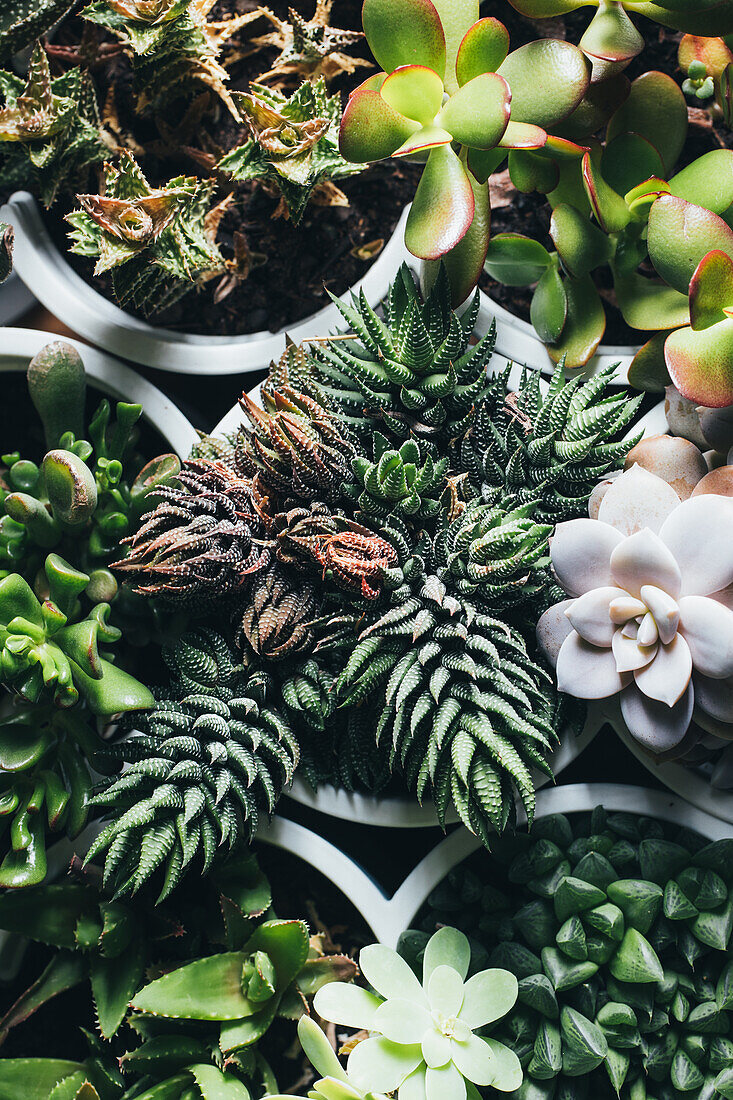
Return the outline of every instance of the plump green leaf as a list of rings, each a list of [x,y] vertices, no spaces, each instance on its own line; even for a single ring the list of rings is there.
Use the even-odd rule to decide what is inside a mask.
[[[430,124],[440,110],[443,98],[443,82],[433,69],[419,65],[402,66],[386,78],[381,87],[380,95],[392,109],[407,118],[416,120],[424,126]]]
[[[610,972],[617,980],[630,983],[643,983],[660,981],[664,975],[663,968],[656,953],[646,938],[632,926],[626,932],[618,950],[609,964]]]
[[[551,263],[550,255],[541,243],[530,238],[519,234],[497,234],[490,242],[486,257],[485,268],[489,275],[504,285],[517,286],[530,285],[538,280]]]
[[[725,214],[733,202],[733,151],[726,149],[715,149],[701,156],[672,177],[669,181],[671,194],[675,196],[703,207],[719,215]]]
[[[571,276],[580,277],[587,275],[595,268],[608,261],[611,255],[611,244],[609,238],[601,230],[574,207],[567,204],[561,204],[553,209],[550,225],[550,233],[564,267]]]
[[[562,1069],[565,1074],[572,1077],[578,1077],[588,1073],[600,1065],[608,1051],[608,1043],[600,1028],[574,1009],[566,1006],[561,1011],[561,1029],[563,1045],[562,1058]]]
[[[629,367],[628,378],[629,384],[637,389],[655,393],[663,393],[666,386],[670,384],[670,379],[666,364],[664,348],[667,337],[671,330],[663,330],[657,333],[641,347],[634,357]]]
[[[503,23],[491,16],[476,21],[463,38],[458,50],[456,61],[456,74],[459,85],[465,84],[482,73],[495,73],[508,54],[509,42],[509,34]]]
[[[418,122],[407,119],[387,103],[377,91],[367,89],[356,91],[349,99],[342,118],[339,144],[341,153],[347,160],[357,163],[364,163],[389,157],[421,126]]]
[[[659,275],[670,285],[683,294],[688,292],[689,283],[703,257],[712,250],[719,249],[733,259],[733,232],[720,217],[698,206],[671,195],[663,195],[654,202],[649,215],[648,236],[649,255]]]
[[[461,160],[448,144],[431,150],[411,207],[405,231],[405,243],[410,252],[423,259],[437,259],[454,248],[466,233],[473,219],[475,204],[472,186]]]
[[[711,407],[724,407],[733,403],[733,320],[727,319],[701,330],[694,330],[690,327],[680,328],[670,334],[665,343],[665,361],[671,380],[684,396],[695,403]]]
[[[589,85],[590,67],[582,52],[571,43],[555,39],[540,39],[528,43],[509,54],[497,71],[507,80],[512,94],[512,121],[529,123],[548,129],[571,114],[580,103]],[[538,96],[538,88],[542,88],[542,94]]]
[[[624,133],[637,133],[653,145],[661,156],[665,169],[665,175],[669,176],[682,150],[687,133],[687,108],[684,96],[675,81],[664,73],[653,71],[644,74],[633,81],[628,97],[610,119],[607,130],[607,141],[611,141],[618,135]]]
[[[530,319],[540,339],[547,344],[556,344],[561,338],[568,314],[568,300],[565,283],[560,274],[557,263],[549,265],[538,281],[530,306]]]
[[[365,0],[362,10],[362,25],[371,50],[382,69],[389,73],[401,66],[414,64],[427,66],[435,71],[442,80],[445,72],[446,52],[445,38],[439,15],[431,0]]]
[[[611,5],[599,5],[598,9],[578,44],[584,52],[597,61],[611,63],[607,66],[609,73],[614,71],[614,65],[629,61],[640,53],[644,46],[644,40],[621,3]],[[600,71],[604,76],[607,68],[600,65]],[[598,75],[594,74],[595,79],[599,79]]]
[[[510,117],[510,94],[507,82],[500,76],[494,73],[486,73],[475,77],[464,85],[449,98],[436,118],[436,125],[446,129],[460,143],[472,148],[491,149],[497,145],[505,131]]]

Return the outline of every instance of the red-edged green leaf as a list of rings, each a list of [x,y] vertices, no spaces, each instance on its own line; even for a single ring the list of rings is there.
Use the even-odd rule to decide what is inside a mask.
[[[570,275],[577,277],[587,275],[595,268],[608,261],[612,252],[610,240],[596,225],[571,206],[567,204],[561,204],[553,210],[550,225],[550,235],[556,247],[563,265]]]
[[[509,34],[503,23],[491,16],[476,21],[463,38],[458,50],[456,62],[456,72],[458,83],[462,86],[481,74],[496,72],[499,67],[507,56],[509,45]]]
[[[649,255],[656,270],[663,279],[681,293],[687,293],[691,279],[699,263],[708,252],[719,249],[733,258],[733,232],[720,217],[696,205],[671,195],[662,195],[652,206],[649,217],[648,242]]]
[[[628,61],[639,54],[644,46],[644,40],[621,4],[609,4],[600,6],[580,40],[580,48],[587,54],[602,61],[615,62]]]
[[[552,263],[551,256],[541,243],[523,235],[515,234],[498,234],[490,240],[486,256],[485,269],[492,278],[504,285],[517,286],[526,286],[535,283]]]
[[[449,145],[454,138],[448,131],[435,126],[427,126],[421,128],[412,135],[392,154],[396,157],[412,157],[419,153],[428,151],[433,148],[444,145]]]
[[[510,94],[507,82],[495,73],[487,73],[471,79],[449,98],[436,118],[436,125],[445,128],[456,140],[470,148],[491,149],[497,145],[506,130],[510,115]]]
[[[446,53],[445,38],[439,15],[431,0],[364,0],[362,11],[362,25],[371,50],[380,66],[389,73],[401,66],[414,64],[427,66],[435,71],[442,80],[444,76]]]
[[[409,137],[420,128],[417,122],[407,119],[392,108],[376,91],[365,90],[355,92],[349,100],[342,118],[340,134],[340,151],[346,159],[356,163],[364,163],[389,157]]]
[[[657,198],[664,194],[670,194],[669,184],[665,181],[656,177],[651,177],[629,190],[624,197],[626,204],[636,220],[646,220],[650,207]]]
[[[643,330],[670,329],[687,323],[689,316],[689,309],[687,296],[660,282],[646,278],[635,272],[621,277],[617,274],[614,283],[618,304],[625,321],[633,328]]]
[[[380,91],[382,86],[388,75],[387,73],[381,71],[373,74],[364,81],[349,94],[353,96],[356,92],[364,90],[376,91]]]
[[[445,255],[441,262],[445,265],[450,283],[452,308],[456,308],[464,302],[477,285],[483,266],[489,241],[491,213],[489,199],[488,186],[479,182],[469,173],[469,180],[474,200],[474,216],[467,231],[457,246]],[[426,265],[428,269],[437,272],[437,263],[433,262]]]
[[[577,142],[585,142],[608,122],[611,116],[628,97],[630,86],[628,78],[622,73],[617,73],[597,83],[591,83],[579,105],[572,114],[559,125],[559,132]]]
[[[690,322],[693,329],[699,330],[724,320],[729,315],[726,311],[733,307],[733,259],[723,251],[713,250],[702,259],[693,275],[689,285]]]
[[[405,231],[405,243],[411,254],[424,259],[437,259],[453,248],[463,237],[471,223],[474,212],[474,197],[468,175],[461,161],[449,144],[431,150],[411,207]]]
[[[524,193],[530,193],[537,191],[547,194],[558,185],[560,172],[558,164],[555,160],[532,151],[514,149],[509,152],[508,163],[508,168],[511,180],[515,188]]]
[[[629,384],[637,389],[650,392],[663,393],[666,386],[670,384],[670,379],[665,360],[664,349],[669,330],[663,330],[658,332],[639,349],[630,365],[628,375]]]
[[[639,134],[626,133],[619,135],[607,144],[602,154],[601,169],[604,179],[620,196],[625,196],[627,192],[652,177],[661,178],[664,172],[664,164],[659,154],[652,144]]]
[[[507,157],[506,150],[501,147],[489,150],[468,149],[468,166],[471,173],[480,184],[485,183],[493,172],[497,170]]]
[[[733,404],[733,320],[727,319],[704,329],[696,331],[689,327],[679,329],[669,335],[665,345],[665,358],[671,379],[683,396],[696,403],[709,407],[725,407]]]
[[[554,190],[548,194],[548,200],[552,208],[565,201],[590,217],[594,213],[586,192],[582,171],[582,157],[578,160],[556,160],[559,170],[559,178],[558,183]]]
[[[635,132],[646,138],[657,150],[662,158],[665,170],[661,175],[668,176],[681,153],[687,133],[687,108],[684,96],[678,86],[672,78],[660,72],[653,71],[644,74],[633,81],[628,97],[610,119],[607,131],[607,142],[624,132]]]
[[[592,210],[602,229],[607,233],[619,233],[630,221],[630,214],[624,200],[606,183],[601,170],[601,148],[596,144],[583,155],[582,166],[583,183]]]
[[[381,88],[381,97],[396,111],[409,119],[417,120],[423,125],[430,124],[441,107],[443,96],[443,82],[434,70],[425,66],[413,65],[400,68],[387,77]]]
[[[545,130],[538,126],[524,123],[509,121],[505,131],[499,143],[504,148],[531,150],[543,148],[546,143],[548,136]]]
[[[512,0],[512,6],[522,14],[532,19],[549,18],[561,15],[578,9],[586,4],[589,0]]]
[[[590,76],[590,65],[579,49],[568,42],[551,39],[543,39],[528,43],[509,54],[498,70],[508,83],[512,94],[511,111],[512,121],[529,123],[549,129],[572,113],[579,105],[588,88]]]
[[[579,279],[568,278],[564,283],[567,300],[567,318],[560,340],[547,349],[553,361],[558,362],[565,355],[568,368],[585,365],[594,354],[603,336],[605,329],[605,315],[601,299],[590,277]]]
[[[694,61],[698,61],[705,65],[708,75],[718,79],[727,65],[733,62],[733,53],[722,39],[717,37],[703,37],[690,34],[684,34],[678,49],[678,59],[680,67],[684,72],[688,72],[690,64]]]
[[[678,173],[669,181],[671,194],[703,207],[719,215],[724,214],[733,203],[733,151],[726,149],[716,149],[700,157]]]
[[[560,340],[567,320],[568,308],[568,299],[564,284],[556,264],[552,263],[546,270],[538,281],[532,300],[530,310],[530,319],[540,339],[546,344],[554,344]]]

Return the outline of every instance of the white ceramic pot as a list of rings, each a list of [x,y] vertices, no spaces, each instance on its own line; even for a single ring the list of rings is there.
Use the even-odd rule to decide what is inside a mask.
[[[28,192],[17,192],[0,211],[0,216],[15,227],[15,267],[20,277],[52,313],[78,334],[107,351],[138,363],[179,373],[213,375],[249,372],[266,368],[270,360],[279,358],[284,348],[286,331],[295,342],[326,334],[344,322],[333,303],[307,318],[275,333],[267,331],[236,336],[208,336],[183,333],[159,327],[134,317],[102,296],[74,271],[65,256],[53,242],[45,226],[36,201]],[[389,240],[362,280],[352,288],[357,293],[362,289],[373,306],[383,298],[396,271],[407,255],[404,245],[405,210]]]
[[[481,336],[486,334],[495,320],[496,326],[496,351],[505,358],[513,362],[540,369],[544,374],[551,375],[556,366],[531,324],[514,315],[497,303],[485,291],[480,291],[480,308],[476,331]],[[615,384],[626,384],[628,380],[628,369],[640,345],[634,346],[623,345],[617,346],[601,344],[587,366],[571,372],[572,374],[593,375],[611,365],[615,368],[614,380]]]
[[[9,277],[0,287],[0,325],[11,325],[33,306],[36,300],[31,292],[22,281],[16,271],[12,271]]]
[[[81,355],[90,384],[104,394],[115,399],[142,404],[144,417],[160,434],[171,448],[181,457],[187,457],[199,437],[192,425],[175,404],[156,387],[129,367],[110,356],[71,338],[65,341],[75,346]],[[36,330],[4,327],[0,332],[0,371],[25,371],[31,358],[45,346],[57,339],[52,333]]]
[[[589,783],[547,788],[538,792],[535,820],[547,815],[557,813],[569,814],[589,811],[601,804],[609,811],[631,813],[653,817],[672,824],[694,830],[712,841],[731,837],[733,830],[729,825],[670,793],[630,785]],[[385,901],[379,916],[382,941],[395,948],[401,933],[409,927],[430,894],[447,874],[481,846],[480,841],[464,828],[455,831],[439,844],[416,866],[391,899]],[[519,826],[527,820],[520,807],[517,814]]]

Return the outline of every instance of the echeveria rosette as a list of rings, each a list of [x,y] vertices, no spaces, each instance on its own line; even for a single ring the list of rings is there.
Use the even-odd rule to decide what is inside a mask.
[[[357,1087],[344,1070],[324,1033],[310,1016],[303,1015],[298,1024],[298,1038],[304,1052],[321,1078],[313,1082],[307,1097],[279,1094],[268,1094],[263,1100],[388,1100],[384,1094],[367,1091]]]
[[[340,147],[346,159],[362,163],[395,156],[427,161],[408,218],[405,237],[408,250],[423,260],[436,260],[452,252],[451,273],[454,302],[463,301],[478,279],[488,243],[489,215],[487,176],[501,163],[508,148],[540,149],[547,141],[547,132],[521,109],[512,112],[513,84],[519,85],[525,108],[530,107],[526,89],[531,77],[551,84],[548,97],[554,107],[552,122],[571,113],[583,97],[589,79],[580,53],[566,43],[547,43],[523,65],[514,63],[520,51],[508,56],[509,38],[505,27],[495,18],[480,19],[477,0],[448,4],[441,0],[364,0],[363,25],[371,50],[384,71],[372,76],[351,95],[342,120]],[[559,45],[561,59],[552,53]],[[453,252],[462,241],[460,253]]]
[[[515,1053],[501,1043],[474,1033],[502,1018],[515,1004],[518,993],[517,979],[507,971],[499,969],[480,971],[466,982],[471,953],[468,939],[456,929],[445,927],[436,932],[425,948],[422,984],[408,964],[393,950],[379,943],[361,950],[359,966],[375,993],[345,983],[332,983],[317,992],[313,1007],[326,1020],[370,1031],[370,1037],[356,1045],[348,1058],[348,1077],[356,1088],[396,1094],[399,1100],[465,1100],[479,1097],[475,1086],[490,1086],[506,1093],[516,1090],[522,1082],[522,1070]]]
[[[593,79],[598,82],[626,67],[644,48],[644,39],[633,23],[628,12],[640,14],[663,25],[694,34],[706,36],[724,34],[733,30],[733,12],[727,0],[655,0],[640,3],[635,0],[509,0],[515,8],[530,19],[557,17],[589,5],[598,9],[578,44],[593,62]]]
[[[636,465],[616,480],[602,499],[597,520],[579,519],[558,525],[551,546],[551,560],[557,579],[571,598],[545,612],[537,625],[539,642],[555,664],[559,689],[580,698],[598,699],[620,694],[621,713],[631,734],[655,755],[673,753],[681,746],[694,715],[715,732],[733,723],[733,615],[726,590],[733,582],[733,499],[708,493],[681,502],[670,485]]]

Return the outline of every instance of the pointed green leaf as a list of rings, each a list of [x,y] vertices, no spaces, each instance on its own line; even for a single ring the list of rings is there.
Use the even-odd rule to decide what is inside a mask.
[[[617,980],[630,983],[639,983],[656,982],[662,980],[664,972],[658,957],[651,945],[641,933],[631,926],[626,932],[618,950],[609,965],[610,972]]]

